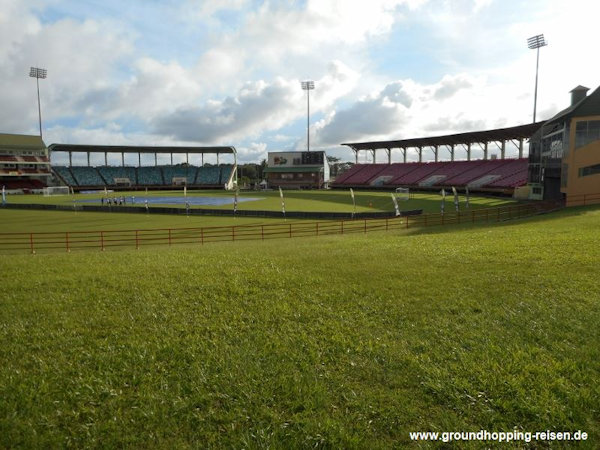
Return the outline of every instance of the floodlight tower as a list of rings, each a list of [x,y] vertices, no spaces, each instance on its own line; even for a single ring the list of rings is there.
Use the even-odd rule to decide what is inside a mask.
[[[527,40],[529,49],[536,49],[537,51],[536,70],[535,87],[534,102],[533,123],[535,123],[536,119],[537,94],[538,80],[539,56],[539,49],[542,47],[547,45],[547,43],[544,39],[543,33],[532,37]]]
[[[29,77],[36,78],[37,90],[38,107],[39,119],[39,123],[40,137],[42,137],[41,112],[40,100],[39,89],[39,78],[45,79],[47,76],[47,70],[45,69],[35,67],[31,67],[30,70]]]
[[[306,90],[307,94],[307,151],[310,151],[309,124],[310,116],[310,111],[309,92],[315,88],[314,81],[310,81],[308,80],[306,81],[301,81],[301,86],[303,90]]]

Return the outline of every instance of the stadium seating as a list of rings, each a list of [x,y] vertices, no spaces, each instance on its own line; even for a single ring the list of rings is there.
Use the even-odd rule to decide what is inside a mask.
[[[145,167],[137,167],[137,183],[140,185],[164,185],[164,183],[161,171],[159,167],[151,166]]]
[[[485,186],[492,188],[512,188],[525,185],[527,183],[528,173],[527,168],[504,178],[498,179],[491,183]]]
[[[416,185],[424,178],[432,173],[436,170],[440,168],[444,163],[434,163],[421,163],[419,167],[405,174],[392,179],[386,184],[389,184],[407,186]]]
[[[105,186],[105,182],[100,175],[96,169],[96,168],[84,166],[72,166],[71,171],[76,181],[79,186]]]
[[[38,158],[35,156],[26,156],[22,155],[17,158],[19,159],[23,162],[39,162]]]
[[[53,166],[52,170],[70,186],[117,186],[115,179],[121,178],[130,180],[132,186],[172,186],[174,178],[185,178],[189,186],[195,185],[215,187],[219,187],[228,182],[234,169],[232,165],[199,167],[193,166],[147,166],[141,167],[101,166],[97,167],[77,166],[68,167],[64,166]],[[39,173],[38,169],[30,169],[31,172]]]
[[[486,187],[503,188],[507,188],[519,186],[525,184],[527,179],[528,163],[527,159],[517,159],[513,160],[505,160],[506,163],[493,171],[493,174],[499,176],[493,182],[485,185]]]
[[[231,175],[233,171],[233,166],[231,165],[223,165],[225,166],[221,166],[221,171],[220,184],[224,184],[228,182]]]
[[[457,161],[449,162],[374,164],[363,164],[354,166],[335,180],[333,186],[397,186],[420,187],[453,186],[462,187],[467,185],[477,187],[499,189],[514,188],[525,184],[527,179],[527,158],[522,159]]]
[[[446,185],[449,179],[465,172],[476,168],[485,163],[481,160],[475,160],[473,161],[460,161],[445,163],[425,178],[419,183],[422,185]],[[432,183],[427,183],[427,180],[436,181]]]
[[[3,180],[2,185],[7,189],[41,189],[46,186],[42,181],[34,179],[28,180]]]
[[[353,182],[359,185],[367,185],[371,179],[375,177],[384,169],[389,165],[385,164],[370,164],[362,170],[357,173],[353,178]]]
[[[60,178],[70,186],[77,186],[78,184],[74,177],[73,176],[69,168],[64,166],[54,166],[53,169],[54,170],[56,174],[58,174]]]
[[[217,166],[209,166],[207,167],[202,167],[198,168],[198,172],[195,184],[202,185],[220,185],[221,168]]]
[[[452,186],[465,186],[474,181],[484,176],[505,164],[506,160],[487,160],[480,164],[465,170],[464,172],[456,174],[455,176],[447,178],[444,183],[445,185]]]
[[[102,166],[97,168],[98,171],[102,177],[108,185],[116,185],[115,178],[128,178],[133,186],[137,183],[136,176],[136,171],[134,167],[120,167]]]
[[[393,179],[400,178],[404,176],[409,174],[414,171],[418,168],[422,166],[423,163],[413,162],[415,163],[397,163],[389,165],[377,175],[377,178],[381,178],[385,180],[384,184],[390,184]]]
[[[186,178],[186,184],[193,184],[197,174],[196,175],[197,168],[192,166],[188,167],[184,166],[162,166],[162,170],[164,181],[166,185],[173,185],[173,178]]]

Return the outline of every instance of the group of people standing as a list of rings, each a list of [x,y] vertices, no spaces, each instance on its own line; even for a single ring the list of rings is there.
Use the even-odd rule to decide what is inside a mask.
[[[101,199],[101,203],[104,207],[104,205],[113,206],[122,206],[126,205],[126,197],[122,196],[120,197],[102,197]],[[135,197],[131,197],[131,203],[134,204],[135,202]]]

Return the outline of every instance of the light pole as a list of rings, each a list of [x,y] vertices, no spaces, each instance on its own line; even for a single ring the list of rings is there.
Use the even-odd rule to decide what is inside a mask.
[[[306,90],[307,94],[307,151],[310,151],[309,125],[310,117],[310,108],[309,95],[309,91],[314,89],[315,88],[314,81],[310,81],[306,80],[308,81],[301,81],[301,86],[303,90]]]
[[[31,67],[30,70],[29,77],[36,78],[37,90],[38,107],[39,119],[39,123],[40,137],[42,137],[41,112],[40,100],[39,89],[39,78],[45,79],[47,76],[47,70],[45,69],[35,67]]]
[[[536,71],[535,86],[534,102],[533,123],[537,122],[536,121],[536,117],[537,95],[538,79],[539,57],[539,49],[542,47],[547,45],[547,43],[544,39],[543,33],[532,37],[527,40],[529,49],[537,49]]]

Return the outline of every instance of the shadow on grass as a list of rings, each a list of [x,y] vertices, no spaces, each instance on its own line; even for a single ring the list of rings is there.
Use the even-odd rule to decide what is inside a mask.
[[[446,225],[437,225],[429,227],[421,227],[421,226],[406,230],[406,235],[441,234],[465,230],[469,230],[493,227],[508,227],[517,226],[526,223],[544,223],[555,220],[581,216],[596,211],[600,211],[600,205],[595,205],[571,207],[549,212],[541,213],[531,216],[515,219],[510,219],[498,221],[467,223],[454,223]]]

